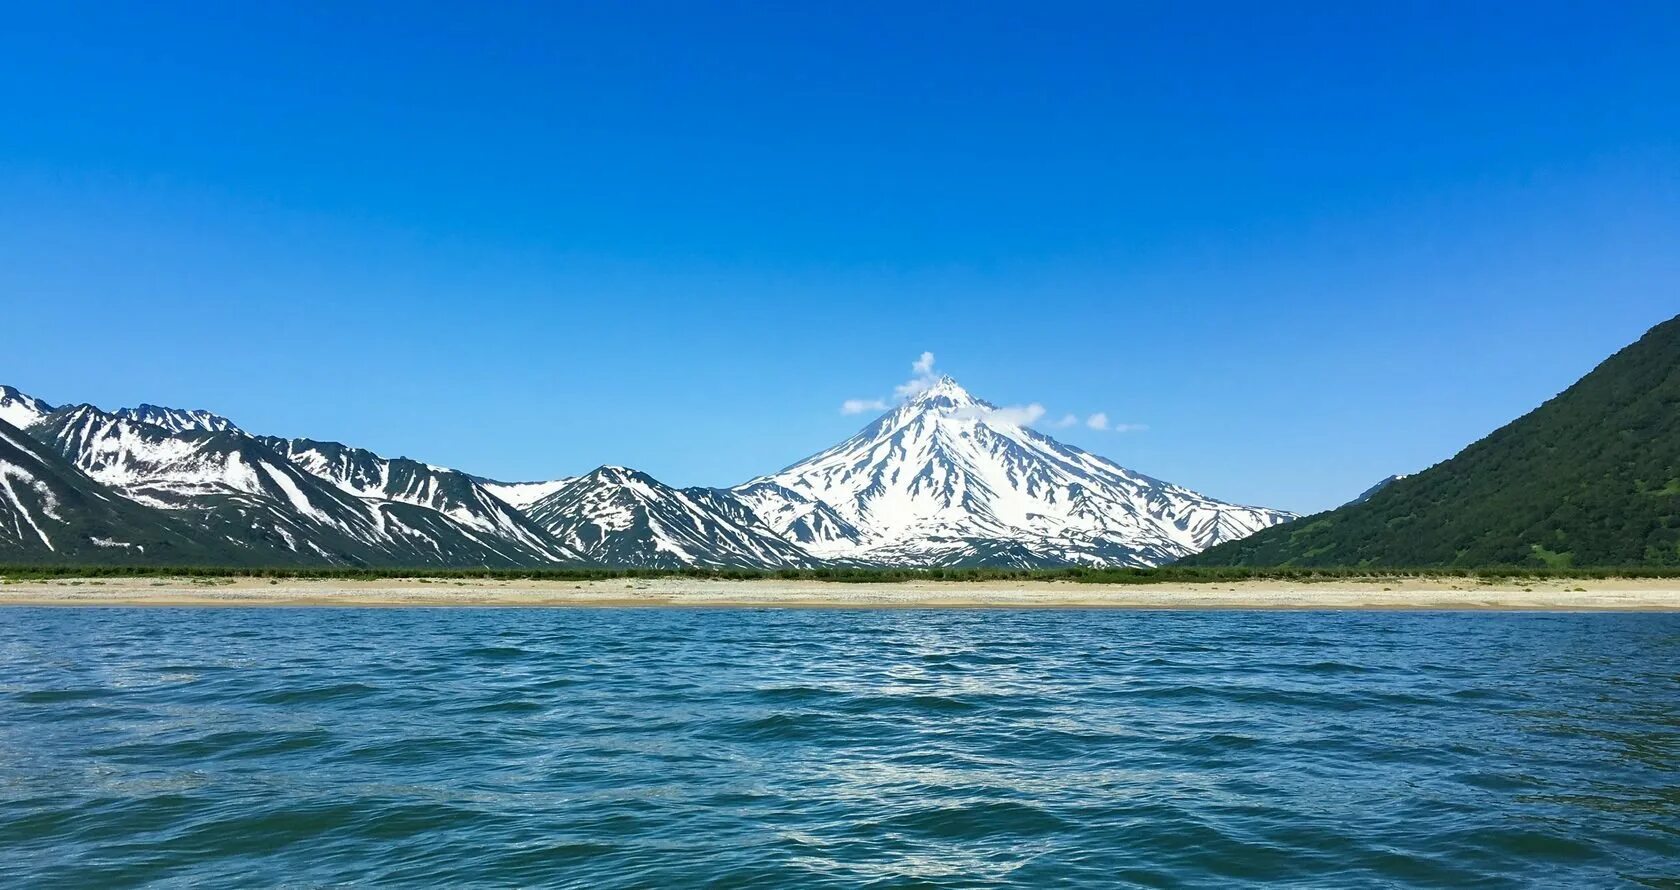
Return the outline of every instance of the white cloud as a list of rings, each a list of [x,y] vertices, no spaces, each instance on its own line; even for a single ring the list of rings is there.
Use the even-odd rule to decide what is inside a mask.
[[[978,406],[967,407],[956,412],[951,416],[976,419],[989,424],[1008,426],[1030,426],[1045,415],[1045,407],[1037,402],[1024,405],[1016,405],[990,409]]]
[[[937,376],[934,370],[935,356],[931,351],[924,351],[911,363],[912,377],[893,389],[893,402],[903,401],[929,389],[937,382]],[[891,404],[888,400],[877,398],[856,398],[844,400],[841,407],[841,413],[849,415],[875,411],[884,411],[890,408]]]
[[[849,415],[884,411],[931,388],[938,382],[939,376],[935,368],[936,358],[932,351],[923,351],[911,364],[912,378],[894,387],[892,399],[874,398],[856,398],[844,400],[840,409],[842,414]],[[1026,427],[1034,425],[1044,418],[1046,410],[1042,404],[1034,402],[991,409],[975,407],[964,409],[956,415],[1002,426]],[[1096,431],[1129,432],[1147,430],[1149,426],[1142,424],[1112,423],[1107,413],[1098,411],[1085,416],[1067,413],[1046,425],[1059,429],[1068,429],[1081,425]]]
[[[988,421],[997,420],[1014,426],[1029,426],[1038,421],[1045,413],[1045,408],[1040,404],[1035,402],[1022,406],[1006,406],[991,412]]]
[[[1106,412],[1097,412],[1088,416],[1084,422],[1085,426],[1092,430],[1105,431],[1120,433],[1144,431],[1149,429],[1148,424],[1130,423],[1121,423],[1111,422]]]
[[[924,351],[912,364],[913,378],[894,388],[894,397],[901,400],[912,397],[932,387],[937,380],[934,370],[935,356],[931,351]]]
[[[890,406],[882,399],[847,399],[841,405],[841,414],[850,415],[875,411],[885,411]]]

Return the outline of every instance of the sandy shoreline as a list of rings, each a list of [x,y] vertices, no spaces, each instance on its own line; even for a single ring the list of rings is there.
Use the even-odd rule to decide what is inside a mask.
[[[1308,583],[1277,581],[1189,584],[1113,585],[1064,582],[924,582],[851,584],[810,581],[720,581],[684,579],[573,581],[501,581],[436,579],[320,580],[104,578],[0,583],[0,606],[420,606],[591,607],[1034,608],[1433,610],[1680,611],[1680,580],[1611,579],[1483,582],[1457,578]]]

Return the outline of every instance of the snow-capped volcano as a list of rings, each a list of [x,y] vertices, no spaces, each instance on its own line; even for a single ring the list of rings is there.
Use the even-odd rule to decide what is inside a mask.
[[[950,377],[945,377],[869,425],[849,440],[785,469],[738,486],[733,492],[771,527],[818,558],[907,565],[1024,564],[1159,565],[1294,517],[1282,511],[1228,504],[1132,471],[1030,429],[1015,413],[974,398]]]

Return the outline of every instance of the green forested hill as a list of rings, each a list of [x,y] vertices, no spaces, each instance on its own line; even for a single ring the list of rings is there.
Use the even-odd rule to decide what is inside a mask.
[[[1661,323],[1545,404],[1426,471],[1394,482],[1364,501],[1267,529],[1242,540],[1227,543],[1181,561],[1183,565],[1418,566],[1554,565],[1561,566],[1680,565],[1680,319]]]

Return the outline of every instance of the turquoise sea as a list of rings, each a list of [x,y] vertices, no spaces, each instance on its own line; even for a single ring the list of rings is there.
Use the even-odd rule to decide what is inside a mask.
[[[1304,887],[1680,887],[1680,615],[1454,614],[949,610],[0,608],[0,885],[21,887],[424,886],[728,887],[1225,887],[1260,883]]]

